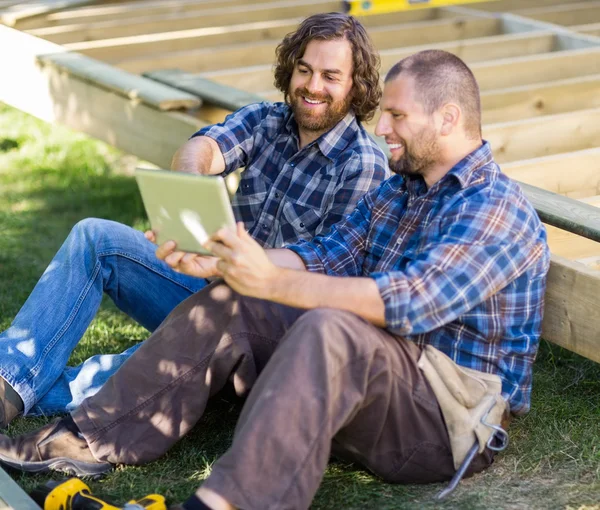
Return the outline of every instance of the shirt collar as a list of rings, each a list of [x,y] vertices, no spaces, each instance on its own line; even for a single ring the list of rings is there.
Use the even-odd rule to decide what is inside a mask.
[[[457,180],[461,188],[464,188],[468,186],[476,176],[474,171],[479,168],[493,162],[493,156],[489,142],[484,140],[481,146],[472,152],[456,164],[444,177],[441,181],[445,180],[451,176]]]
[[[404,186],[410,194],[418,196],[430,192],[432,188],[436,194],[440,187],[447,187],[448,180],[452,179],[457,182],[460,188],[463,189],[472,183],[475,178],[480,178],[475,170],[494,161],[491,149],[489,142],[484,140],[481,146],[472,152],[460,161],[439,180],[429,191],[422,176],[418,175],[407,175],[403,177]]]

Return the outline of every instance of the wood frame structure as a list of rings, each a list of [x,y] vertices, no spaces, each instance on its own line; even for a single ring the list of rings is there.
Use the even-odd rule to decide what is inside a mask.
[[[305,15],[335,9],[339,2],[315,0],[167,0],[141,0],[124,2],[69,0],[47,0],[45,10],[34,13],[18,2],[0,3],[3,22],[15,28],[0,27],[0,44],[15,50],[0,56],[0,63],[12,72],[12,80],[0,80],[0,100],[49,121],[66,124],[161,166],[167,166],[174,151],[197,127],[223,119],[224,114],[252,101],[282,97],[273,87],[271,65],[276,45]],[[552,254],[543,337],[600,362],[600,314],[596,313],[600,291],[600,254],[598,232],[600,197],[600,0],[499,0],[461,6],[367,16],[363,20],[381,53],[384,73],[397,59],[426,47],[439,47],[459,55],[471,65],[482,90],[484,129],[505,172],[524,183],[545,189],[527,188],[527,193],[548,225]],[[26,95],[22,83],[29,83]]]

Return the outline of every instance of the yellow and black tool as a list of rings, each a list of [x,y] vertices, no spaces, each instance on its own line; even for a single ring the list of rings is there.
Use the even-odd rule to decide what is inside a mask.
[[[344,11],[355,16],[363,16],[387,13],[401,11],[406,11],[427,8],[457,6],[457,5],[477,3],[494,0],[343,0],[343,7]]]
[[[131,500],[123,506],[116,506],[100,499],[92,495],[89,487],[83,482],[75,477],[61,482],[53,481],[49,482],[43,487],[36,488],[31,495],[34,500],[45,510],[165,510],[167,509],[164,497],[156,494],[152,494],[138,500]]]

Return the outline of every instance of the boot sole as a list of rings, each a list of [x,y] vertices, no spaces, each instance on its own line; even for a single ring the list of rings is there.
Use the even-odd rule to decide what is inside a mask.
[[[86,476],[98,477],[112,470],[112,464],[108,463],[95,464],[77,461],[66,457],[59,457],[44,461],[33,462],[21,461],[17,461],[0,455],[0,463],[16,470],[33,473],[39,473],[53,471],[58,471],[79,477]]]

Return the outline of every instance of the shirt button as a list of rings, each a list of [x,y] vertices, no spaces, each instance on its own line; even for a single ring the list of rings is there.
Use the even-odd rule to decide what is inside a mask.
[[[292,167],[296,166],[295,165],[295,163],[291,162],[290,165]]]
[[[280,198],[280,194],[279,193],[275,193],[275,198]]]
[[[262,228],[266,230],[268,227],[266,223],[263,223],[262,226]]]
[[[304,223],[301,222],[300,225],[301,228],[304,228]]]

